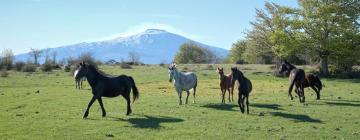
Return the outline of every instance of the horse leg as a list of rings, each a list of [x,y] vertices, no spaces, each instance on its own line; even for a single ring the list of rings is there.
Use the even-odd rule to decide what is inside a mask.
[[[294,84],[294,80],[293,79],[290,83],[289,89],[288,92],[289,97],[290,95],[291,100],[293,100],[293,97],[291,93],[293,89]]]
[[[242,109],[241,112],[244,113],[245,111],[245,100],[246,96],[244,95],[242,95],[241,102],[242,107],[240,108]]]
[[[311,88],[315,91],[317,96],[317,100],[320,100],[320,91],[316,89],[318,88],[315,88],[312,84]]]
[[[233,97],[233,93],[234,87],[231,87],[230,90],[232,98],[232,101],[234,101]]]
[[[100,97],[98,98],[97,98],[99,103],[102,110],[102,117],[105,117],[106,116],[106,112],[104,106],[103,105],[102,98]]]
[[[96,99],[95,95],[94,95],[88,104],[87,108],[84,114],[83,118],[87,118],[88,114],[89,114],[89,110],[92,105]]]
[[[247,114],[249,114],[249,99],[248,101],[249,96],[247,96],[246,99],[246,104],[247,110]]]
[[[304,85],[302,83],[300,87],[302,97],[302,101],[304,104],[305,100],[304,87]]]
[[[225,104],[225,91],[226,93],[225,89],[221,89],[221,92],[222,102],[220,103]]]
[[[80,89],[84,88],[83,87],[83,82],[84,81],[80,80]]]
[[[240,113],[242,109],[241,108],[241,96],[239,92],[238,97],[238,104],[240,109]]]
[[[192,89],[194,90],[193,93],[193,103],[195,103],[195,98],[196,90],[196,86]]]
[[[131,103],[130,96],[130,92],[131,91],[127,92],[122,96],[126,99],[127,103],[127,111],[126,115],[130,115],[128,114],[132,113],[131,107],[130,104]],[[126,94],[127,93],[129,94]]]
[[[178,89],[177,93],[178,91],[179,101],[179,105],[182,105],[182,91],[183,90],[179,89]]]
[[[230,89],[228,87],[227,90],[229,95],[228,98],[229,102],[231,102],[231,100],[230,95],[231,97]]]
[[[187,92],[186,103],[187,104],[188,104],[188,100],[190,93],[189,91],[185,91]]]

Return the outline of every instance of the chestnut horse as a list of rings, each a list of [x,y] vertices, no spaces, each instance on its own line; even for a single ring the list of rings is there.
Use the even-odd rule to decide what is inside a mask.
[[[225,75],[224,72],[223,68],[219,68],[218,66],[217,71],[219,75],[219,80],[221,92],[222,100],[223,105],[225,102],[225,95],[227,90],[229,94],[229,95],[228,99],[230,103],[234,101],[233,96],[233,91],[234,85],[231,84],[231,74]]]

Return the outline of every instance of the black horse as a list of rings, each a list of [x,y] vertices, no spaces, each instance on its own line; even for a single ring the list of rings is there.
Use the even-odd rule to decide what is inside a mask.
[[[315,99],[319,100],[320,98],[320,92],[322,89],[322,83],[320,79],[317,75],[313,74],[306,74],[305,77],[304,88],[310,87],[316,92],[317,98]],[[295,92],[297,92],[296,90]]]
[[[289,87],[288,94],[290,97],[292,101],[293,99],[293,97],[291,93],[293,89],[294,84],[295,86],[295,92],[298,94],[300,102],[305,102],[304,87],[306,86],[304,85],[306,80],[305,77],[305,73],[303,69],[298,69],[294,66],[289,63],[290,62],[284,61],[281,65],[278,72],[283,73],[286,71],[289,75],[290,86]]]
[[[238,68],[234,67],[230,69],[232,70],[231,82],[233,86],[236,80],[239,82],[238,93],[238,102],[240,109],[240,110],[243,114],[245,111],[245,106],[244,101],[245,103],[245,97],[246,99],[247,114],[249,114],[249,95],[252,90],[252,84],[250,80],[246,78],[243,74]]]
[[[106,114],[101,97],[116,97],[120,95],[121,95],[126,99],[127,103],[127,115],[129,115],[132,111],[131,112],[130,101],[130,93],[132,89],[133,91],[133,101],[134,101],[139,98],[139,94],[133,78],[129,76],[123,75],[122,75],[115,77],[109,77],[100,71],[95,67],[84,63],[80,63],[79,71],[77,75],[76,74],[76,78],[82,77],[86,77],[90,86],[91,86],[93,96],[89,103],[85,112],[83,118],[87,118],[88,114],[89,114],[89,110],[95,100],[97,99],[101,107],[102,111],[102,116],[105,118]]]

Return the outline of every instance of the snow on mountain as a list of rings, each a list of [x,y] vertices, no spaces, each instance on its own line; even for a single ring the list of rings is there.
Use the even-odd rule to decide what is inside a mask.
[[[43,52],[47,51],[50,55],[53,51],[57,53],[57,60],[61,60],[70,57],[76,58],[82,54],[86,53],[90,53],[97,59],[105,62],[111,59],[118,61],[122,60],[127,60],[129,52],[135,52],[140,55],[140,61],[146,64],[158,64],[162,62],[169,63],[173,60],[181,44],[188,42],[193,42],[199,45],[212,51],[220,57],[224,57],[228,54],[228,50],[207,45],[194,41],[182,36],[168,32],[164,30],[156,29],[149,29],[141,33],[127,37],[120,37],[109,40],[102,41],[96,42],[86,42],[70,45],[53,48],[42,49]],[[15,56],[16,61],[25,61],[30,59],[30,56],[26,53],[24,54],[20,54]],[[39,61],[44,63],[44,57],[41,57]]]

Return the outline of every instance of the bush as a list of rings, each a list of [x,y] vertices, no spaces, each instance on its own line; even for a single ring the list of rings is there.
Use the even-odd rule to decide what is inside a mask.
[[[17,62],[14,64],[16,72],[17,71],[22,71],[22,69],[26,64],[26,63],[22,61],[18,61],[20,62]]]
[[[46,62],[41,66],[41,70],[44,72],[48,72],[52,71],[53,67],[53,64],[50,62]]]
[[[9,73],[4,69],[3,68],[0,72],[0,76],[3,77],[8,77]]]
[[[36,70],[36,65],[32,64],[27,64],[23,66],[22,71],[25,72],[35,72]]]
[[[124,62],[123,61],[120,65],[121,68],[124,69],[131,69],[132,68],[131,65],[128,64]]]
[[[70,72],[71,70],[71,65],[66,65],[64,69],[65,72]]]

